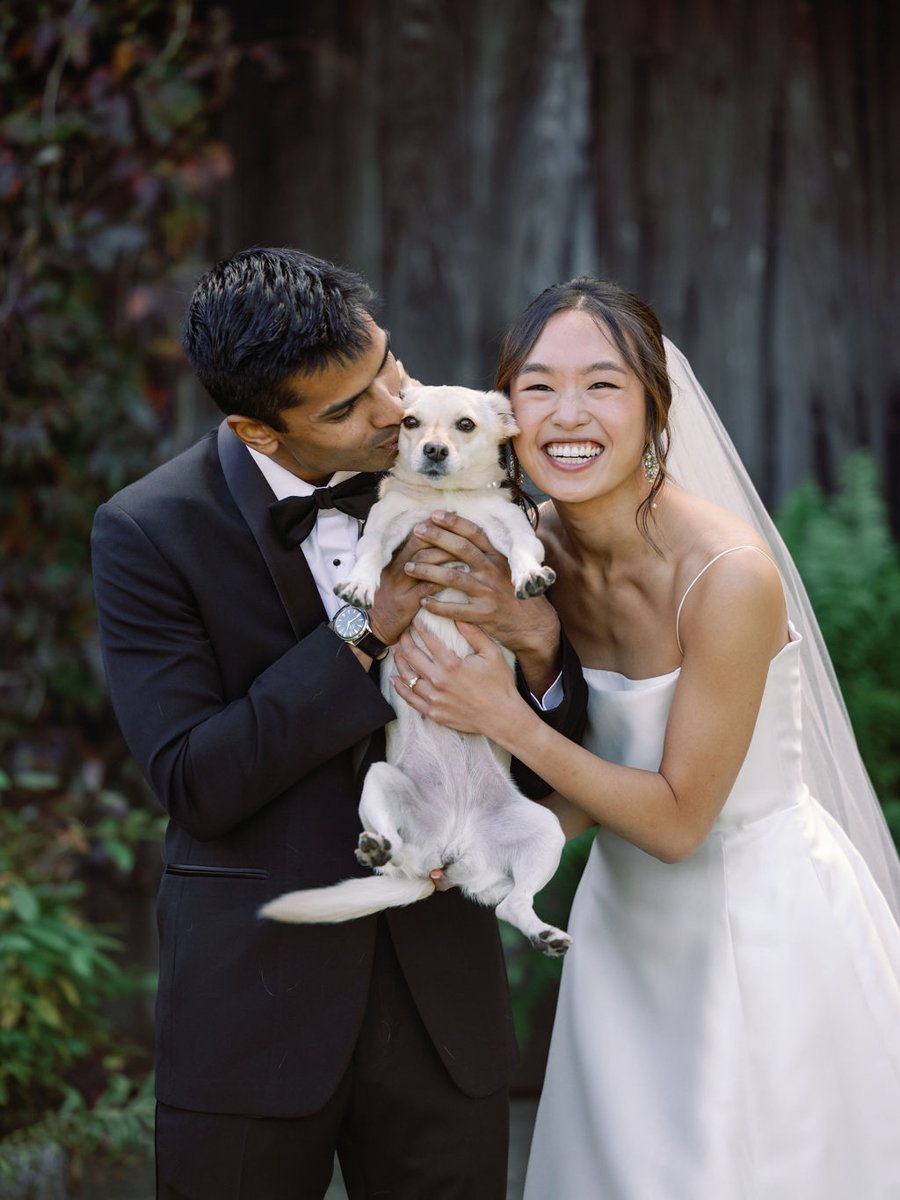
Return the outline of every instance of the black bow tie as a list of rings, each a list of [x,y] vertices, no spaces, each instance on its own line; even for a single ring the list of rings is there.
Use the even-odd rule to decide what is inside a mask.
[[[293,549],[305,540],[314,527],[319,510],[333,508],[359,519],[365,519],[376,497],[382,475],[378,473],[361,472],[334,486],[317,488],[309,496],[290,496],[269,505],[269,511],[280,539],[286,548]]]

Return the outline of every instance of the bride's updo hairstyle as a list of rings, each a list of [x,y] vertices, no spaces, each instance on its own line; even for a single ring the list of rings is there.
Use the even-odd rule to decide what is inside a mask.
[[[578,277],[547,288],[532,301],[508,329],[502,341],[495,378],[495,388],[507,394],[550,318],[565,310],[583,311],[592,317],[600,329],[611,337],[625,360],[643,385],[646,399],[646,436],[659,464],[659,469],[647,496],[638,507],[636,520],[643,535],[655,546],[649,528],[654,501],[667,476],[665,464],[668,447],[668,416],[671,403],[671,389],[661,328],[654,311],[637,296],[613,282],[587,277]]]

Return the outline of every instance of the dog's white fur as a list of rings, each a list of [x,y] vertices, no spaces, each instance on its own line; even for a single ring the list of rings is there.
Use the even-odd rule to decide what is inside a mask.
[[[462,734],[425,719],[390,688],[393,659],[389,655],[381,678],[384,693],[394,706],[398,718],[387,726],[387,760],[373,764],[367,772],[359,808],[363,829],[356,857],[379,872],[375,876],[283,895],[260,910],[265,917],[288,922],[340,922],[423,899],[435,890],[429,871],[444,864],[445,878],[471,899],[496,908],[497,915],[521,930],[536,947],[553,956],[564,954],[571,940],[566,933],[539,920],[533,909],[534,894],[554,875],[565,840],[557,818],[546,808],[523,797],[509,775],[509,755],[482,735]],[[371,607],[383,568],[415,524],[440,507],[473,520],[508,559],[512,581],[519,598],[540,594],[555,580],[553,570],[542,565],[543,548],[526,517],[500,483],[499,446],[518,432],[507,397],[498,392],[480,392],[460,387],[406,387],[397,462],[381,488],[360,541],[355,569],[334,590],[349,603]],[[459,657],[473,652],[453,621],[422,610],[413,623],[434,630]],[[442,597],[465,600],[464,594],[447,588]],[[514,656],[503,651],[511,668]]]

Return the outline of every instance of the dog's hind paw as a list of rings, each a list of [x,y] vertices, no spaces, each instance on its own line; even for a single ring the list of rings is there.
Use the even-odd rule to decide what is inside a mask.
[[[374,868],[386,865],[391,860],[391,844],[388,839],[379,835],[367,832],[360,833],[355,856],[360,864]]]
[[[552,568],[545,566],[537,571],[516,582],[515,594],[518,599],[524,599],[542,594],[555,582],[556,574]]]
[[[565,955],[572,943],[572,938],[565,932],[556,928],[550,927],[543,930],[533,941],[533,945],[549,957],[561,957]]]

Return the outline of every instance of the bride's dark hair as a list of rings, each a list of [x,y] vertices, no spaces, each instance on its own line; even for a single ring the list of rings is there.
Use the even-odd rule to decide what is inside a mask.
[[[508,395],[512,384],[550,318],[565,310],[583,311],[589,314],[603,331],[610,335],[630,368],[634,371],[644,388],[646,401],[647,441],[660,465],[647,496],[638,507],[636,521],[644,536],[654,545],[649,526],[653,503],[666,478],[666,458],[668,450],[668,416],[671,403],[671,389],[661,328],[655,313],[642,299],[615,283],[586,276],[549,286],[532,301],[506,331],[501,345],[494,386]]]

